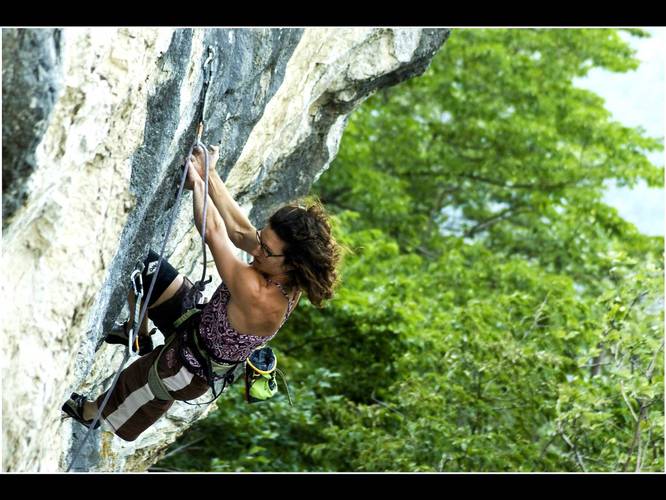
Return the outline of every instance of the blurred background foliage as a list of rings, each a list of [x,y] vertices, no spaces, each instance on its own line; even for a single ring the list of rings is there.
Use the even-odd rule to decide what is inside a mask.
[[[633,186],[642,178],[650,187],[663,187],[663,165],[652,165],[646,154],[663,149],[663,140],[612,120],[600,97],[571,83],[595,67],[623,73],[639,66],[632,50],[615,29],[455,29],[424,75],[375,94],[350,116],[337,158],[313,187],[332,215],[336,238],[354,250],[344,260],[342,285],[323,311],[303,300],[272,344],[286,373],[296,406],[290,408],[284,390],[270,403],[247,405],[242,398],[242,384],[233,387],[211,415],[188,430],[151,470],[208,471],[664,471],[663,236],[645,236],[601,200],[605,180],[614,179],[621,185]],[[630,28],[631,35],[645,38],[647,32]]]

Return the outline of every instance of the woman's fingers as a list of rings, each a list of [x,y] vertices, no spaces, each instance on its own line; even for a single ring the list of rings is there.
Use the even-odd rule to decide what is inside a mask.
[[[211,162],[214,167],[219,157],[219,147],[217,146],[210,146],[209,149],[210,154],[212,158],[211,157]]]
[[[197,169],[197,173],[201,176],[203,176],[205,171],[205,165],[204,150],[201,146],[197,145],[193,148],[193,154],[189,158],[189,162]],[[210,145],[206,147],[209,157],[209,167],[214,169],[219,156],[219,146]]]

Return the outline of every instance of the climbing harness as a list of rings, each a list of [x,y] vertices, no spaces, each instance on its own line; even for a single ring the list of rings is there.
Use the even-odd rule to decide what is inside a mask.
[[[205,175],[204,183],[205,187],[202,226],[201,232],[203,253],[204,257],[202,279],[194,283],[191,297],[195,297],[196,291],[204,292],[205,286],[212,278],[205,280],[206,264],[205,230],[208,194],[209,161],[207,149],[201,141],[204,126],[203,115],[205,108],[205,102],[212,72],[211,67],[206,76],[207,66],[212,63],[214,52],[209,45],[208,50],[208,57],[204,63],[204,80],[197,118],[199,119],[195,141],[190,146],[183,169],[176,198],[164,239],[162,243],[156,268],[137,321],[138,299],[134,319],[134,324],[129,336],[127,350],[102,403],[99,408],[83,440],[74,454],[67,471],[70,471],[92,432],[96,427],[115,387],[124,366],[133,354],[131,346],[138,336],[138,325],[142,324],[157,278],[173,223],[178,213],[179,204],[183,191],[189,168],[191,155],[196,146],[201,147],[204,153]],[[137,286],[134,279],[136,268],[131,276],[135,293],[139,291],[143,294],[143,285],[140,280],[140,290]]]
[[[206,304],[198,304],[193,308],[186,311],[173,323],[174,332],[169,339],[149,370],[148,384],[151,390],[157,399],[166,400],[174,400],[167,388],[159,376],[157,369],[160,358],[177,336],[181,337],[183,343],[188,347],[199,363],[206,371],[206,380],[213,393],[213,398],[209,401],[202,403],[191,403],[187,401],[181,402],[193,406],[208,405],[217,399],[224,391],[227,386],[231,384],[242,374],[243,362],[237,362],[219,363],[213,360],[200,345],[197,336],[198,317]],[[223,385],[219,391],[215,388],[216,378],[221,380]]]
[[[286,389],[290,405],[293,406],[287,382],[283,372],[277,369],[277,359],[272,349],[267,346],[256,349],[246,360],[221,362],[216,361],[201,344],[197,334],[198,330],[199,316],[206,305],[198,305],[186,311],[174,321],[173,326],[174,332],[152,365],[149,371],[149,386],[154,395],[159,399],[166,400],[173,400],[166,387],[158,375],[157,368],[161,356],[176,337],[180,336],[182,345],[188,348],[206,374],[205,378],[213,394],[213,398],[209,401],[202,403],[183,402],[189,405],[196,406],[207,405],[213,402],[224,392],[225,388],[244,376],[245,380],[245,400],[250,403],[268,400],[277,393],[276,373],[281,376]],[[222,386],[218,391],[215,381],[220,381]]]

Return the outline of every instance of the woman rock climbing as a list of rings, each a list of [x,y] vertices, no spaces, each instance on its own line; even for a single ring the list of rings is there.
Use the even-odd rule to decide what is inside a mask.
[[[298,302],[303,291],[314,306],[321,307],[323,300],[331,298],[337,281],[341,247],[334,241],[326,211],[316,199],[306,207],[291,203],[277,210],[262,229],[256,229],[241,211],[214,168],[219,155],[218,149],[212,146],[209,150],[210,168],[205,239],[222,282],[205,305],[200,305],[201,313],[194,316],[195,325],[188,336],[173,324],[192,305],[192,282],[164,259],[159,269],[152,300],[148,303],[148,316],[165,335],[165,344],[152,349],[145,320],[140,329],[140,358],[123,370],[101,415],[101,423],[125,441],[132,441],[165,414],[175,400],[188,401],[202,396],[219,376],[206,368],[207,358],[222,367],[244,362],[255,350],[273,339]],[[204,178],[204,150],[196,147],[189,163],[186,188],[193,191],[194,223],[201,234],[205,191]],[[95,401],[74,393],[61,409],[86,427],[92,423],[106,395],[102,393]],[[157,254],[151,251],[144,263],[143,282],[148,284],[158,260]],[[249,265],[235,257],[232,245],[245,251],[255,258]],[[107,343],[127,343],[127,333],[108,334]],[[129,325],[133,324],[134,307],[130,307]]]

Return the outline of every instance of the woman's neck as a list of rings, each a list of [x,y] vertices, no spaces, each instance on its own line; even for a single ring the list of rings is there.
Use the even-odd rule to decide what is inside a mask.
[[[271,275],[262,271],[261,273],[265,278],[270,279],[273,283],[278,283],[282,286],[292,288],[288,285],[290,281],[288,273],[283,273]]]
[[[265,279],[269,279],[273,282],[279,284],[287,289],[289,293],[293,290],[293,286],[289,284],[291,283],[291,278],[288,272],[284,273],[274,274],[270,274],[264,271],[255,268],[255,270],[259,272]]]

